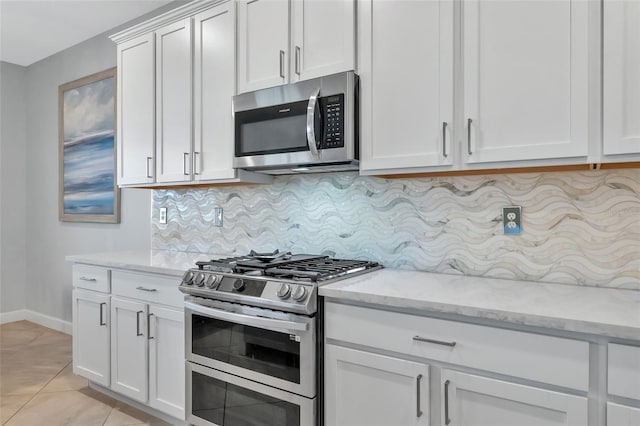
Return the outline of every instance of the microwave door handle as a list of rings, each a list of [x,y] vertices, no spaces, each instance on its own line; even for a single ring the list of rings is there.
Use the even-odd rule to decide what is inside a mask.
[[[314,158],[319,158],[319,155],[316,144],[315,125],[315,112],[320,89],[318,88],[309,98],[307,109],[307,122],[306,127],[307,139],[308,147]]]
[[[307,323],[282,320],[260,317],[230,312],[214,308],[205,307],[191,302],[184,302],[184,307],[192,311],[209,317],[250,326],[254,326],[260,328],[271,328],[288,331],[307,331],[309,327]]]

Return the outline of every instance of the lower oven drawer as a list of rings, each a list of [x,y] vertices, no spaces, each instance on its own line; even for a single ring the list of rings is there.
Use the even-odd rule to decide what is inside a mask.
[[[186,406],[187,420],[190,424],[198,426],[238,426],[242,425],[263,426],[316,426],[316,398],[307,398],[200,365],[186,362],[187,397]]]

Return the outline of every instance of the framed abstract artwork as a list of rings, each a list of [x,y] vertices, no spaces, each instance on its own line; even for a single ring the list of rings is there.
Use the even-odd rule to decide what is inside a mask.
[[[115,141],[116,109],[116,67],[59,86],[59,221],[82,222],[120,223],[120,191],[116,184],[116,145]]]

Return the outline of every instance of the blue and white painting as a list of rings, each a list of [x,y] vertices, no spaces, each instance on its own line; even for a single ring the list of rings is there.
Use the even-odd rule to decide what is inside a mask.
[[[67,215],[117,215],[118,204],[116,200],[117,195],[114,184],[115,174],[115,110],[114,106],[115,96],[115,75],[76,87],[64,90],[62,103],[63,109],[63,206],[64,219],[75,220]],[[92,220],[90,217],[79,220]]]

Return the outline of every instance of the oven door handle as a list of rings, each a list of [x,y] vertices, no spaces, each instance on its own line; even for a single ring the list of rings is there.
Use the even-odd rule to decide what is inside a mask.
[[[287,321],[262,317],[256,317],[248,315],[230,312],[214,308],[205,307],[191,302],[184,302],[184,306],[188,309],[206,316],[218,319],[261,328],[265,328],[278,329],[288,331],[307,331],[309,327],[309,323]]]
[[[314,92],[309,98],[307,109],[306,124],[307,143],[311,153],[314,158],[319,158],[319,154],[317,148],[316,142],[315,127],[315,120],[317,103],[320,90],[318,87]]]

